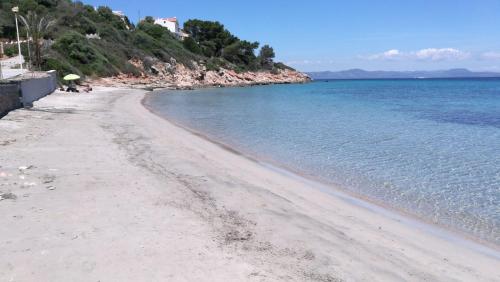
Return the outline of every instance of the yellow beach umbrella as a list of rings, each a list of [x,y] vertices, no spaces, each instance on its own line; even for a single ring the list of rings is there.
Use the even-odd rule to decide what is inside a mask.
[[[67,81],[77,80],[80,79],[80,76],[79,76],[75,74],[69,74],[67,75],[63,78],[63,79]]]

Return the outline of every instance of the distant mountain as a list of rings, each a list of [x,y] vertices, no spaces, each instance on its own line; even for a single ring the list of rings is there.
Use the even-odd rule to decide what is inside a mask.
[[[307,73],[311,78],[316,80],[323,79],[401,79],[408,78],[412,79],[423,78],[481,78],[500,77],[500,73],[488,72],[473,72],[466,69],[456,69],[432,71],[368,71],[360,69],[351,69],[347,70],[334,72],[329,71],[317,72],[309,72]]]

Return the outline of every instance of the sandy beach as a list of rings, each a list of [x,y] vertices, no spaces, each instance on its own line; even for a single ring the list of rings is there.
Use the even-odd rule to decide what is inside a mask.
[[[89,94],[55,93],[35,103],[33,108],[13,111],[0,120],[0,212],[2,219],[0,226],[0,281],[500,281],[498,251],[475,248],[475,243],[465,243],[436,235],[419,225],[408,224],[398,218],[359,205],[348,199],[323,192],[310,183],[273,170],[185,130],[153,114],[141,104],[146,91],[102,87]]]

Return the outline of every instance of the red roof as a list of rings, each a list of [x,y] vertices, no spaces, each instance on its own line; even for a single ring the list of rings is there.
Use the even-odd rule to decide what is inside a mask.
[[[176,17],[173,17],[169,18],[162,18],[160,19],[164,21],[177,22],[177,18]]]

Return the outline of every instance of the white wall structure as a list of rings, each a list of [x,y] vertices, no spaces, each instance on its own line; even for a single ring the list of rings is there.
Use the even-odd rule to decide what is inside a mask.
[[[0,60],[0,79],[8,79],[17,76],[26,72],[28,71],[26,69],[22,69],[18,66],[20,61],[24,63],[25,63],[24,57],[19,58],[19,56],[14,56],[16,57],[7,58],[9,59]]]
[[[113,14],[118,16],[122,18],[126,17],[125,16],[125,13],[122,11],[112,11]]]
[[[172,17],[174,18],[159,18],[155,20],[155,24],[157,24],[167,28],[169,31],[177,35],[178,34],[180,33],[180,30],[178,22],[176,17]]]

